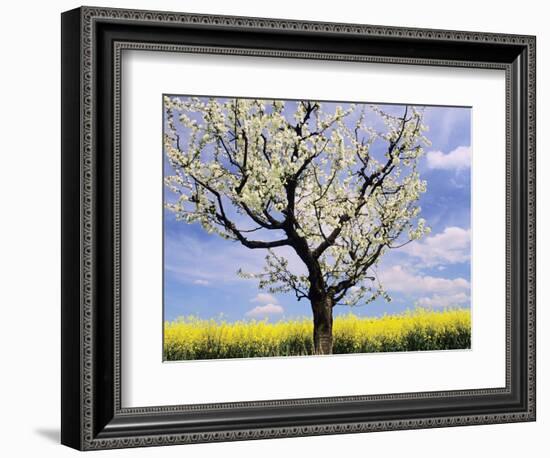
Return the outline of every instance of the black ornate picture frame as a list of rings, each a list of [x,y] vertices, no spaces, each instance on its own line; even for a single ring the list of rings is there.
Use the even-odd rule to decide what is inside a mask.
[[[62,13],[62,444],[84,450],[408,429],[528,421],[535,419],[535,37],[529,36],[236,17],[84,7]],[[128,49],[216,54],[476,68],[502,69],[506,74],[506,380],[505,388],[260,401],[125,408],[121,404],[121,285],[121,196],[120,128],[121,52]]]

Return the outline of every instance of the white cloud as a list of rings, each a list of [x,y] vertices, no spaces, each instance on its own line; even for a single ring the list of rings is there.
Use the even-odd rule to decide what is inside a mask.
[[[426,154],[427,161],[429,169],[458,170],[470,168],[471,164],[471,147],[467,146],[460,146],[446,154],[440,151],[431,151]]]
[[[185,234],[166,236],[165,245],[166,249],[165,254],[165,270],[183,283],[193,283],[198,280],[206,281],[212,284],[243,281],[236,274],[237,270],[242,267],[244,271],[259,272],[264,264],[264,255],[257,250],[251,250],[217,237],[200,240]]]
[[[394,266],[379,273],[379,278],[386,289],[391,292],[395,292],[423,294],[436,294],[455,295],[461,293],[469,294],[470,288],[470,282],[463,278],[457,278],[451,279],[439,277],[416,275],[406,270],[400,266]]]
[[[195,285],[206,286],[210,285],[210,282],[206,280],[200,279],[196,279],[198,280],[194,280],[193,282]]]
[[[246,312],[245,316],[253,318],[266,318],[272,315],[278,315],[284,313],[284,308],[278,304],[278,300],[272,295],[267,293],[258,293],[250,302],[263,304],[264,305],[259,305],[250,310]]]
[[[284,311],[283,307],[277,304],[269,303],[264,305],[255,307],[247,312],[246,313],[246,317],[259,318],[270,317],[268,316],[282,314]]]
[[[455,294],[447,295],[442,295],[436,294],[429,297],[423,297],[419,299],[416,303],[420,306],[425,307],[444,307],[459,306],[467,304],[470,300],[470,296],[463,292]]]
[[[165,241],[165,271],[173,276],[182,283],[192,283],[196,280],[204,280],[214,285],[220,282],[227,283],[239,282],[244,281],[236,273],[240,268],[245,272],[255,273],[261,272],[265,264],[266,251],[248,249],[238,243],[224,240],[217,236],[202,239],[181,233],[176,235],[167,235]],[[289,246],[274,249],[276,254],[285,257],[289,262],[289,268],[293,273],[300,275],[306,271],[303,263]]]
[[[409,255],[420,259],[424,265],[429,267],[444,264],[452,264],[465,262],[470,259],[471,230],[452,226],[454,227],[447,227],[440,233],[427,237],[422,240],[413,242],[401,249]]]
[[[275,304],[278,302],[276,298],[270,294],[266,293],[259,293],[253,298],[252,298],[250,302],[256,302],[266,304]]]

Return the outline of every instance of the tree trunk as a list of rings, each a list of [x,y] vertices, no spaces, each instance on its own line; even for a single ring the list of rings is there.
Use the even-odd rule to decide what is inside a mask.
[[[315,355],[323,355],[332,354],[333,350],[333,344],[332,325],[333,327],[332,301],[330,297],[326,296],[311,301],[313,313],[314,331],[313,330],[314,350]]]

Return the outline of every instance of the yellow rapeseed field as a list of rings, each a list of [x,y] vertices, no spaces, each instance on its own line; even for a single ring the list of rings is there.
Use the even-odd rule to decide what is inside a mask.
[[[169,361],[184,360],[309,355],[313,353],[312,324],[311,318],[281,321],[274,323],[263,321],[244,321],[230,322],[184,317],[164,324],[164,358]],[[334,346],[333,350],[334,354],[457,349],[470,349],[471,337],[471,318],[469,309],[448,309],[440,311],[417,309],[405,313],[374,318],[364,318],[351,314],[335,317],[333,326]]]

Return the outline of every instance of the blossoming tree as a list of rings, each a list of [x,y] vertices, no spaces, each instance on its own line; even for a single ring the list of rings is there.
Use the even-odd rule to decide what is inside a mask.
[[[165,184],[177,196],[165,204],[179,219],[191,223],[198,222],[208,231],[252,249],[267,249],[265,266],[263,272],[239,274],[258,279],[260,288],[272,292],[293,292],[299,300],[309,300],[313,316],[313,340],[316,354],[332,354],[333,308],[337,305],[355,305],[372,301],[380,296],[388,297],[376,276],[375,267],[385,252],[419,238],[429,231],[419,213],[418,199],[426,188],[426,182],[420,179],[417,165],[425,138],[421,110],[406,106],[401,114],[390,114],[375,106],[345,104],[340,106],[310,101],[289,102],[246,99],[183,98],[165,96],[164,100],[165,118],[164,146],[173,174],[165,178]],[[293,271],[284,249],[294,251],[305,267],[301,272]],[[367,122],[376,116],[377,123]]]

